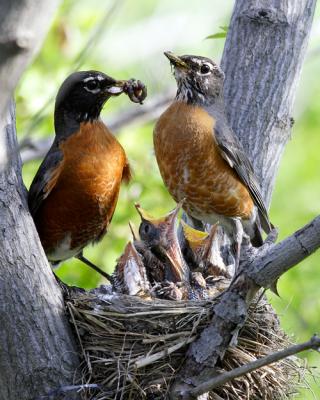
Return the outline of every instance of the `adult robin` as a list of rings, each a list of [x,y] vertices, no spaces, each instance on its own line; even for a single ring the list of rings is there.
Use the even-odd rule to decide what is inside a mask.
[[[146,95],[146,89],[140,81],[131,80],[127,81],[116,80],[101,72],[95,71],[82,71],[71,74],[61,85],[56,98],[54,115],[55,139],[35,176],[29,191],[28,202],[43,247],[49,261],[54,265],[75,256],[110,280],[110,276],[97,267],[83,256],[82,249],[90,243],[98,242],[104,235],[115,211],[121,182],[130,180],[130,167],[124,150],[100,118],[100,113],[107,100],[122,93],[127,93],[133,102],[142,102]]]
[[[170,52],[164,52],[174,70],[174,74],[177,84],[177,93],[174,101],[158,120],[154,130],[154,145],[156,157],[163,180],[173,198],[178,202],[184,199],[183,207],[186,213],[197,220],[212,224],[219,221],[226,231],[236,244],[236,265],[238,265],[243,234],[243,228],[254,246],[262,246],[261,226],[266,233],[270,232],[271,228],[266,208],[250,161],[237,137],[229,125],[226,116],[223,97],[224,74],[217,64],[208,58],[190,55],[177,56]]]

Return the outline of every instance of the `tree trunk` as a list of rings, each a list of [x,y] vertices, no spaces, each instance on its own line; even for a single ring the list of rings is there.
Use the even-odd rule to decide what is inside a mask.
[[[21,177],[21,163],[17,148],[14,106],[10,99],[20,76],[42,41],[54,10],[57,6],[57,1],[50,0],[38,2],[30,0],[21,1],[1,0],[0,5],[2,20],[0,31],[0,85],[1,89],[0,108],[0,264],[1,271],[0,290],[0,400],[30,400],[46,394],[59,386],[72,383],[78,363],[77,348],[65,312],[62,294],[44,254],[26,202],[26,192]]]
[[[265,201],[269,206],[278,167],[286,144],[290,137],[290,133],[293,122],[292,115],[293,104],[311,28],[316,0],[292,0],[288,1],[270,0],[237,0],[233,12],[222,59],[222,67],[226,75],[224,90],[226,107],[230,124],[240,139],[253,163],[262,191]]]

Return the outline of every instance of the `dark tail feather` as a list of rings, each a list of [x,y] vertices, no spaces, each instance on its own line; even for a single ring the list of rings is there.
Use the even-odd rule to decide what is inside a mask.
[[[273,226],[270,222],[268,216],[258,210],[259,222],[259,224],[260,230],[262,226],[263,231],[267,234],[269,234],[273,227]]]
[[[260,220],[259,217],[257,217],[255,222],[254,223],[254,228],[253,226],[254,232],[254,233],[252,237],[250,238],[251,242],[254,247],[259,247],[263,245],[263,240],[261,230]]]

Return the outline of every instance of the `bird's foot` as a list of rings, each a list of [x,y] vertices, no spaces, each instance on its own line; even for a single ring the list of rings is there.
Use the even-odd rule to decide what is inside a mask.
[[[175,283],[168,281],[158,282],[153,288],[152,291],[154,292],[155,296],[161,298],[169,300],[173,300],[177,301],[183,299],[183,291],[179,284],[180,283]]]
[[[112,283],[113,279],[112,276],[98,267],[89,260],[83,256],[82,252],[75,256],[75,257],[100,274],[105,277],[108,281]]]

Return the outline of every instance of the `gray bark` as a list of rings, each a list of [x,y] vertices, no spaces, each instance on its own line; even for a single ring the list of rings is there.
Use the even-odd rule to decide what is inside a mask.
[[[311,28],[316,0],[237,0],[233,12],[222,60],[222,67],[226,76],[224,91],[227,111],[230,124],[240,139],[252,161],[261,186],[265,201],[269,206],[277,171],[285,146],[290,137],[293,104]]]
[[[21,163],[17,148],[14,107],[9,101],[20,76],[41,43],[55,8],[59,2],[52,0],[42,1],[26,0],[22,1],[8,0],[0,0],[0,7],[2,18],[0,29],[0,85],[1,89],[0,106],[0,270],[0,400],[34,399],[61,385],[72,383],[78,363],[77,348],[65,312],[61,289],[57,283],[41,247],[37,233],[27,207],[26,192],[21,177]]]
[[[290,136],[292,106],[311,27],[316,0],[293,0],[289,1],[269,0],[238,0],[234,8],[221,65],[225,72],[225,99],[229,122],[240,139],[253,163],[266,203],[270,204],[275,177],[284,148]],[[171,398],[176,399],[192,399],[191,391],[194,386],[202,385],[216,374],[215,367],[218,360],[223,357],[226,349],[236,340],[237,334],[245,322],[249,305],[260,286],[270,287],[281,274],[320,247],[319,230],[319,217],[308,225],[278,245],[272,243],[277,233],[272,232],[266,244],[258,250],[251,248],[244,249],[242,256],[241,271],[213,308],[213,318],[210,324],[190,347],[186,361],[171,391]]]
[[[247,260],[248,268],[246,272],[251,279],[257,284],[262,287],[268,287],[274,282],[283,274],[292,267],[317,250],[320,246],[320,216],[315,218],[315,219],[292,235],[281,242],[268,247],[268,251],[257,252],[258,254],[252,257],[252,256]]]
[[[0,109],[3,116],[6,112],[8,103],[19,79],[26,66],[38,50],[47,31],[52,16],[57,8],[59,1],[55,0],[35,1],[37,0],[0,0],[1,21],[0,30],[0,78],[1,86]]]

